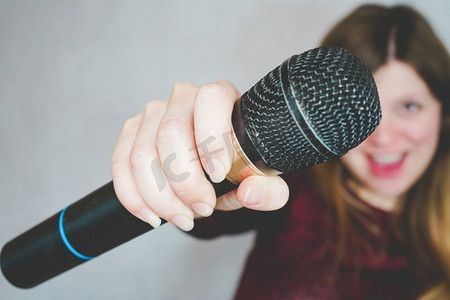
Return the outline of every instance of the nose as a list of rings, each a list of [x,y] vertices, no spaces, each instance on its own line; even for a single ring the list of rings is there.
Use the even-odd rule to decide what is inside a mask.
[[[383,116],[382,121],[381,119],[380,123],[373,133],[368,137],[367,142],[373,145],[380,146],[384,146],[391,145],[396,142],[397,137],[396,132],[395,125],[394,123],[389,121],[389,117],[385,116]]]

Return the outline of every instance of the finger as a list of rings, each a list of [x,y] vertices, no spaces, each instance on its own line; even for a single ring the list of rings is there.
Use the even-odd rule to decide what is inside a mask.
[[[213,211],[215,205],[216,199],[214,190],[210,182],[206,178],[197,154],[197,149],[194,136],[193,123],[194,98],[198,88],[192,85],[185,83],[180,83],[175,85],[173,90],[165,113],[158,128],[157,137],[157,147],[160,157],[164,163],[162,167],[165,175],[171,187],[179,199],[202,216],[209,216]]]
[[[216,208],[222,210],[233,210],[241,207],[245,207],[256,210],[265,211],[269,211],[279,209],[285,205],[289,196],[289,189],[285,181],[280,176],[261,176],[255,175],[247,178],[240,184],[237,190],[232,191],[221,197],[217,201]]]
[[[213,182],[221,182],[229,171],[231,166],[233,153],[231,143],[230,135],[232,128],[231,120],[233,105],[240,95],[236,88],[228,80],[222,80],[218,82],[205,85],[200,88],[195,96],[194,113],[194,124],[196,141],[201,162],[204,168]]]
[[[155,228],[160,226],[161,222],[160,218],[147,207],[138,192],[132,175],[129,157],[131,150],[134,141],[142,118],[142,113],[136,116],[127,120],[122,129],[113,152],[111,172],[113,180],[114,189],[117,196],[122,205],[133,215],[148,223]]]
[[[217,199],[217,201],[215,209],[220,210],[227,211],[236,210],[243,207],[242,203],[237,200],[237,189],[235,189],[223,195]]]
[[[157,136],[158,127],[166,109],[166,102],[159,102],[151,101],[146,107],[141,123],[131,150],[130,158],[132,174],[138,191],[141,197],[147,206],[158,215],[186,231],[192,229],[193,225],[193,211],[181,201],[174,192],[167,178],[162,170],[166,157],[159,154],[155,143]]]

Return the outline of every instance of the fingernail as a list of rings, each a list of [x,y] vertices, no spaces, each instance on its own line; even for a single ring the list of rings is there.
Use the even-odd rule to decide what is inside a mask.
[[[245,194],[243,204],[246,206],[256,206],[260,204],[262,200],[263,196],[263,189],[261,186],[255,185],[250,185]]]
[[[220,160],[215,158],[212,158],[206,162],[206,166],[208,174],[211,180],[216,183],[222,182],[225,178],[225,176],[226,176],[224,167]]]
[[[171,223],[177,226],[181,229],[185,231],[190,231],[194,227],[194,223],[193,220],[183,215],[177,215],[170,220]]]
[[[142,208],[141,210],[140,208],[139,214],[142,220],[148,223],[153,227],[156,228],[160,226],[161,224],[161,219],[149,209],[147,208]]]
[[[213,210],[213,208],[209,205],[205,203],[201,202],[197,202],[197,203],[192,204],[192,208],[200,215],[204,217],[210,216],[212,214]]]

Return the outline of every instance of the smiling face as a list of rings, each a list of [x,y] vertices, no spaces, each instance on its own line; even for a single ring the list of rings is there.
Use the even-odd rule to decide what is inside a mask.
[[[408,64],[392,59],[377,70],[374,74],[379,93],[382,113],[382,120],[373,134],[357,147],[349,151],[346,155],[342,157],[342,161],[360,187],[374,195],[390,198],[397,198],[406,192],[420,177],[424,172],[432,159],[437,149],[441,120],[441,104],[431,93],[426,84],[414,69]]]

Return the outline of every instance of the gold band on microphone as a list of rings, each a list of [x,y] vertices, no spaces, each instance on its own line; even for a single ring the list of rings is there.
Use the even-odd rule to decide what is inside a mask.
[[[257,168],[248,158],[243,151],[239,143],[233,129],[230,136],[231,140],[233,147],[232,146],[233,152],[233,158],[232,165],[230,170],[226,176],[226,179],[233,184],[237,185],[241,182],[247,177],[253,175],[268,175]]]

